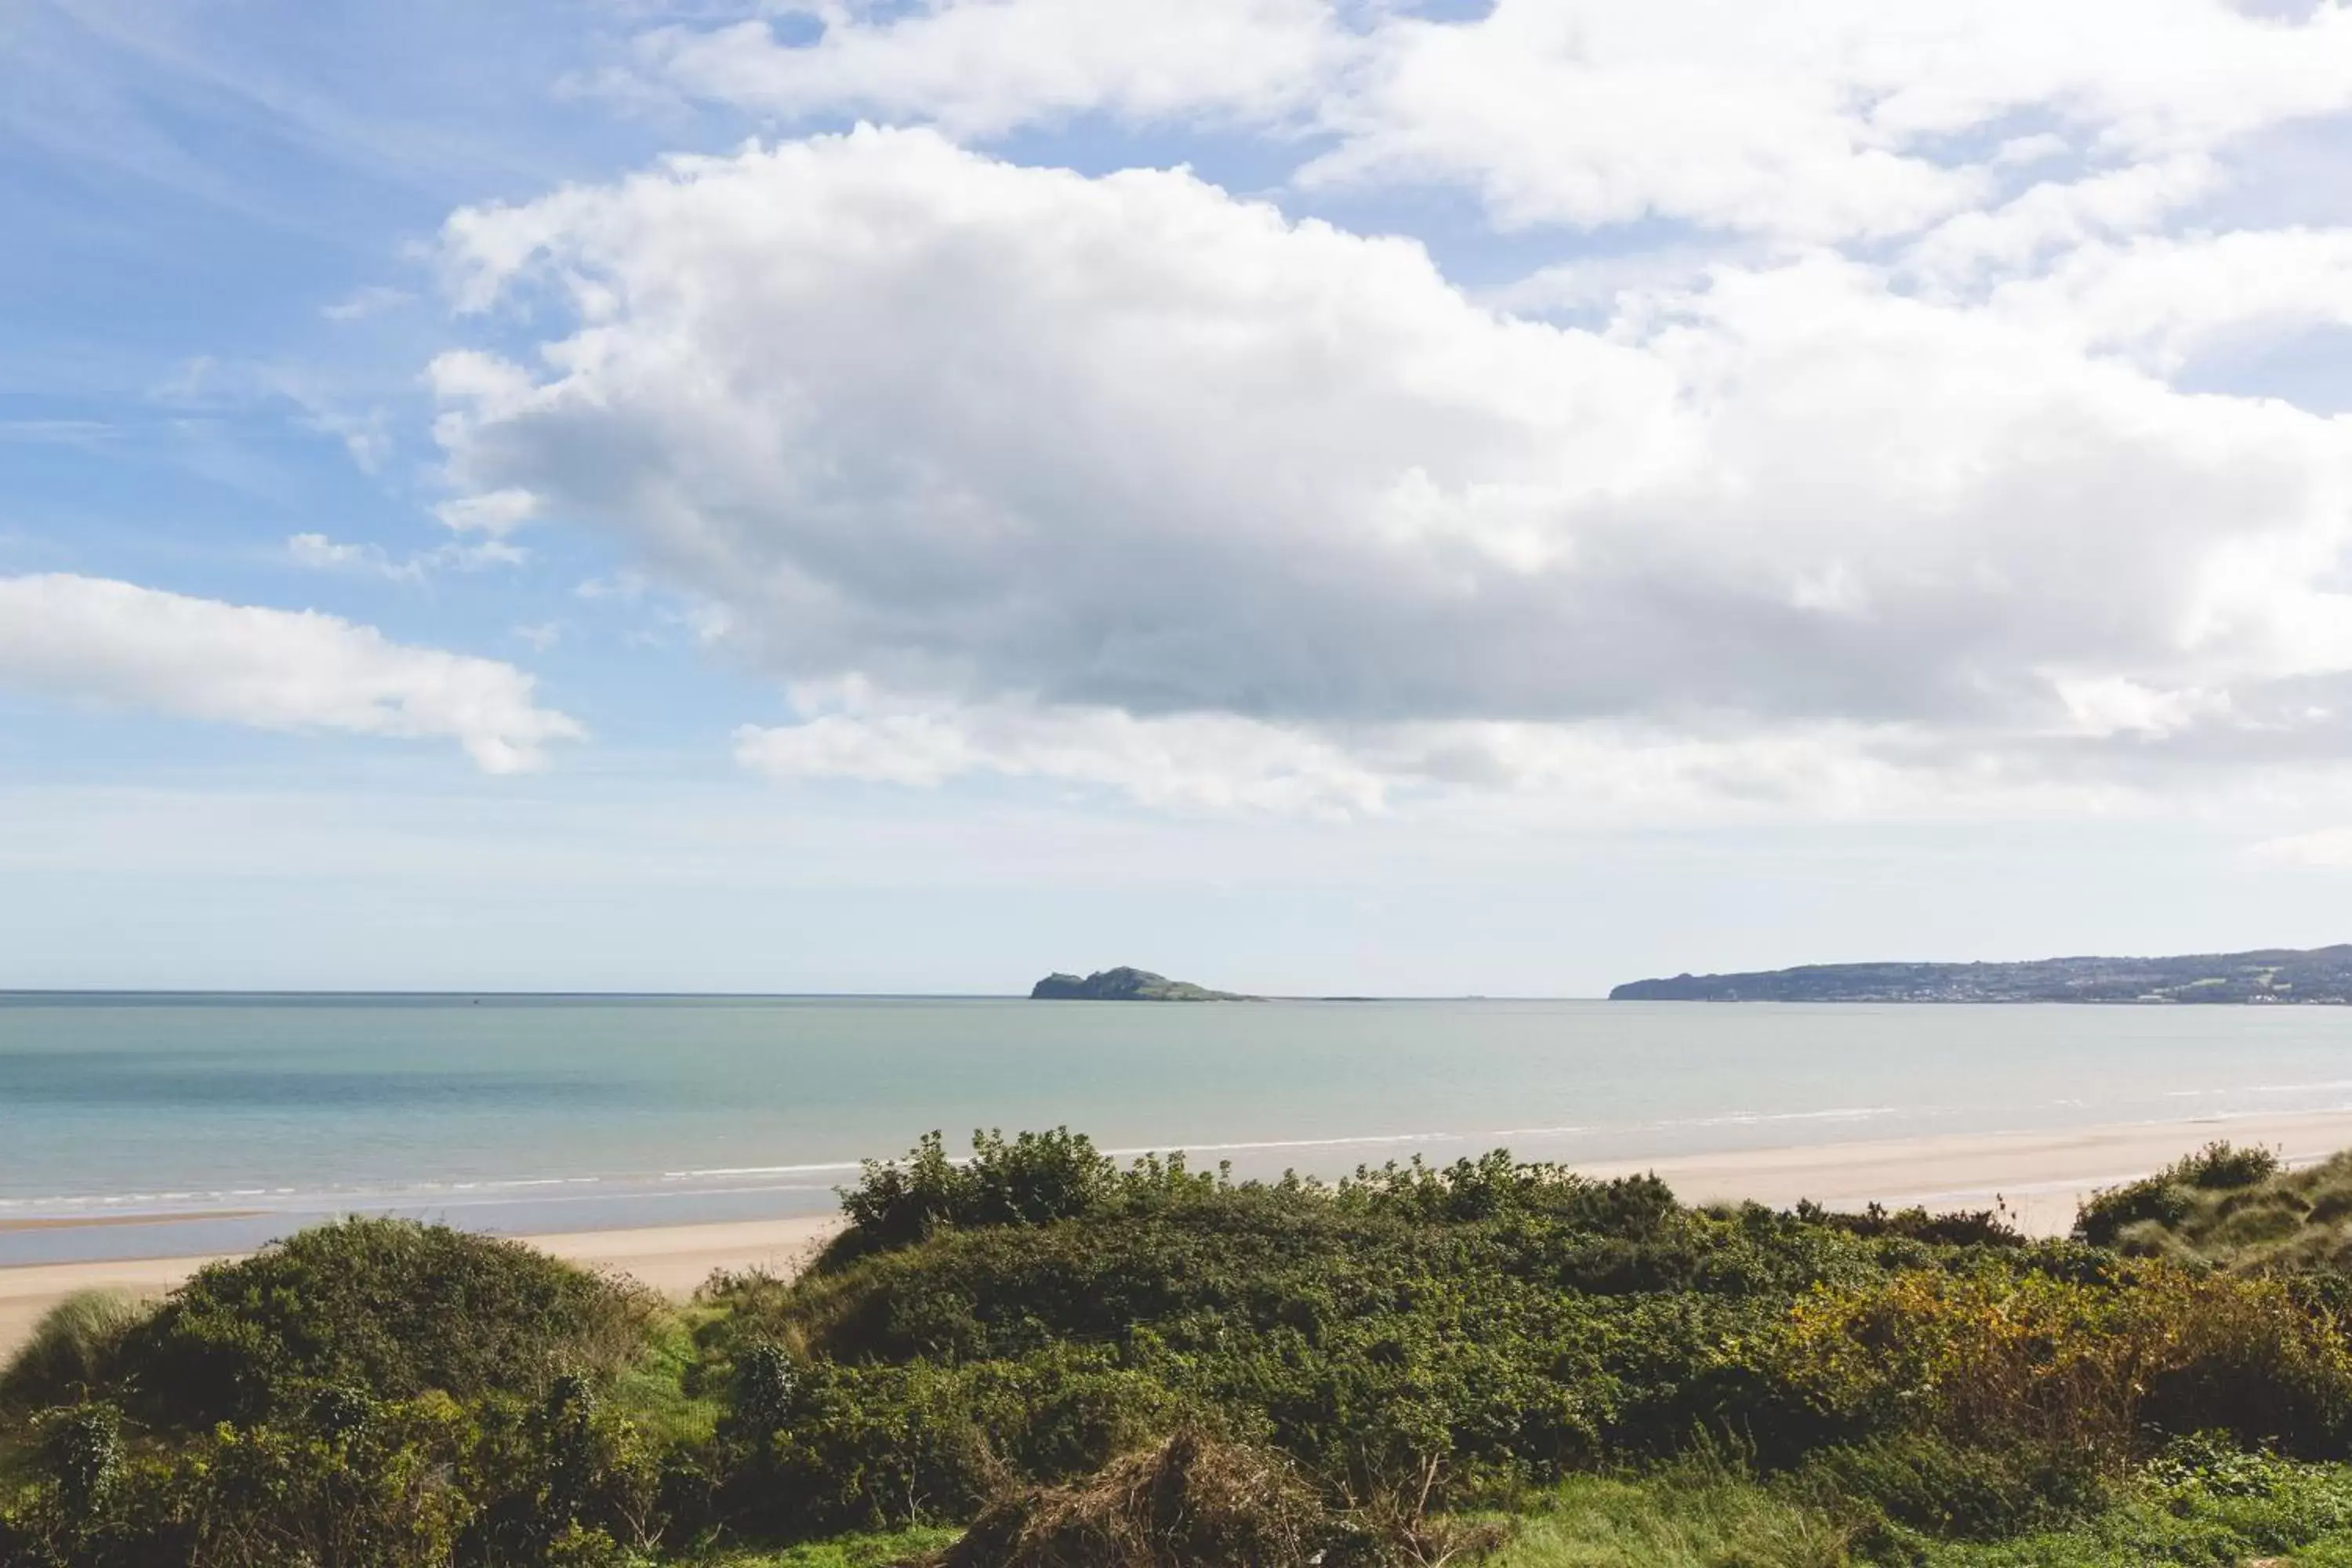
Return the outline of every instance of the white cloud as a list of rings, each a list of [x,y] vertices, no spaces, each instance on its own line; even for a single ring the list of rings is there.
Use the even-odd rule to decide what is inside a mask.
[[[357,544],[334,542],[322,533],[304,532],[289,536],[287,542],[289,555],[299,564],[317,570],[347,571],[383,576],[399,581],[421,581],[424,569],[414,562],[394,562],[381,546],[371,543]]]
[[[512,486],[479,494],[465,496],[436,505],[435,515],[445,526],[460,532],[481,532],[499,540],[539,515],[540,500],[528,490]]]
[[[2352,868],[2352,828],[2334,827],[2261,841],[2251,847],[2251,853],[2258,858],[2277,863],[2331,868]]]
[[[348,322],[365,319],[415,302],[415,296],[407,290],[383,285],[373,285],[360,288],[341,300],[322,307],[320,313],[327,320],[338,322]]]
[[[1869,0],[1811,0],[1800,6],[1759,7],[1718,0],[1502,1],[1470,24],[1394,17],[1368,37],[1369,66],[1333,90],[1324,117],[1344,133],[1340,146],[1307,168],[1310,179],[1439,178],[1472,184],[1505,222],[1618,223],[1650,216],[1811,241],[1905,233],[1981,206],[2001,188],[1997,171],[2058,150],[2042,138],[2061,133],[2102,166],[2179,159],[2286,119],[2352,109],[2352,13],[2329,5],[2300,26],[2251,18],[2221,0],[2079,0],[2057,9],[2028,0],[1984,0],[1959,6],[1884,5]],[[2029,141],[2001,132],[2022,115],[2054,125]]]
[[[0,681],[41,694],[274,730],[328,730],[395,737],[442,737],[455,740],[488,773],[511,773],[541,766],[548,742],[582,737],[581,726],[564,714],[535,705],[531,677],[506,663],[391,642],[375,630],[322,614],[238,605],[101,579],[50,574],[0,578]]]
[[[843,778],[923,791],[974,778],[1025,780],[1103,793],[1164,812],[1315,816],[1333,821],[1381,817],[1505,832],[1779,819],[2021,818],[2131,813],[2141,797],[2095,769],[2084,775],[2062,754],[2038,757],[1969,749],[1918,726],[1794,722],[1761,733],[1731,726],[1666,726],[1621,719],[1555,723],[1461,721],[1279,725],[1224,712],[1139,716],[1104,707],[1046,706],[1012,697],[976,704],[891,695],[854,678],[794,686],[795,723],[739,729],[736,756],[741,766],[783,784]],[[2078,718],[2059,744],[2129,731],[2137,739],[2168,733],[2168,713],[2141,705]]]
[[[1136,122],[1236,121],[1308,132],[1302,177],[1309,183],[1435,181],[1468,185],[1505,224],[1609,225],[1654,217],[1807,242],[1912,233],[1996,203],[2023,171],[2074,160],[2086,178],[2074,198],[2039,197],[2007,224],[2051,223],[2050,205],[2115,205],[2104,176],[2148,163],[2185,171],[2241,136],[2294,119],[2352,110],[2352,10],[2328,4],[2294,19],[2252,16],[2227,0],[2077,0],[2059,9],[2025,0],[1933,6],[1832,0],[1769,7],[1717,0],[1502,0],[1475,20],[1428,21],[1408,8],[1328,0],[937,0],[914,9],[852,1],[780,8],[822,31],[815,42],[788,47],[762,22],[654,31],[640,41],[646,68],[677,89],[795,121],[844,114],[934,123],[960,137],[985,137],[1093,111]]]
[[[316,531],[292,534],[287,542],[289,554],[299,564],[314,569],[375,575],[400,582],[421,583],[436,570],[478,571],[493,567],[520,565],[530,559],[526,551],[494,538],[469,544],[451,542],[397,560],[378,544],[340,542]]]
[[[1092,0],[990,0],[981,4],[942,4],[913,11],[861,4],[779,7],[787,14],[824,18],[824,36],[810,47],[784,47],[764,23],[747,21],[704,32],[672,26],[644,35],[638,47],[648,68],[684,91],[789,117],[843,112],[934,122],[957,134],[986,134],[1095,110],[1144,121],[1213,114],[1258,122],[1306,108],[1326,77],[1344,61],[1350,44],[1324,0],[1185,0],[1185,4],[1120,4]]]
[[[973,705],[878,700],[863,683],[853,680],[795,692],[804,720],[794,725],[739,730],[736,753],[741,764],[777,779],[848,778],[924,787],[981,773],[1104,787],[1148,806],[1185,810],[1249,810],[1345,816],[1381,811],[1387,792],[1383,779],[1337,746],[1312,736],[1226,714],[1192,714],[1145,719],[1111,709],[1042,709],[1018,701]]]
[[[796,682],[864,679],[890,701],[752,733],[745,756],[772,772],[929,779],[988,772],[1102,784],[1150,799],[1202,798],[1144,754],[1213,755],[1234,793],[1275,778],[1298,800],[1372,802],[1345,778],[1564,780],[1539,754],[1641,777],[1652,753],[1735,795],[1743,765],[1857,800],[1905,793],[1827,783],[1907,772],[1952,790],[2102,789],[2175,758],[2352,755],[2338,687],[2352,687],[2352,426],[2272,401],[2182,394],[2167,380],[2205,344],[2342,317],[2345,241],[2331,230],[2116,240],[2137,220],[2079,192],[2018,223],[2000,288],[1916,288],[1925,252],[1872,263],[1820,251],[1540,280],[1499,300],[1608,308],[1594,331],[1518,318],[1455,289],[1415,243],[1288,220],[1178,171],[1080,175],[992,161],[929,132],[860,129],[456,215],[443,238],[452,292],[475,311],[520,294],[562,327],[525,363],[465,349],[433,366],[451,480],[470,496],[513,495],[607,531],[665,591],[712,607],[698,636]],[[1885,113],[1916,130],[1967,121],[1888,88]],[[1801,766],[1755,749],[1778,735],[1813,759]],[[2153,110],[2130,136],[2167,144]],[[1251,752],[1262,731],[1302,750]]]
[[[2352,326],[2352,230],[2296,228],[2170,238],[2146,237],[2124,245],[2088,245],[2074,250],[2042,276],[2004,285],[1993,298],[1997,310],[2033,331],[2096,350],[2125,354],[2156,374],[2171,375],[2206,350],[2224,342],[2287,338],[2326,326]]]

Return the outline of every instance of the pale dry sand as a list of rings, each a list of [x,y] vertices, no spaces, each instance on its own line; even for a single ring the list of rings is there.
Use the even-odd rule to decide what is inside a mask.
[[[660,1226],[536,1236],[520,1238],[583,1266],[625,1273],[675,1298],[688,1296],[715,1270],[761,1268],[782,1275],[798,1272],[838,1226],[831,1215],[763,1221]],[[163,1295],[215,1258],[185,1257],[155,1259],[48,1264],[0,1268],[0,1360],[12,1353],[37,1320],[61,1299],[79,1290],[99,1288],[122,1289],[141,1298]]]
[[[2032,1234],[2059,1235],[2071,1226],[2078,1201],[2092,1191],[2142,1175],[2217,1138],[2271,1147],[2290,1163],[2306,1163],[2352,1145],[2352,1111],[2112,1125],[2061,1131],[1912,1138],[1590,1164],[1580,1168],[1601,1176],[1654,1171],[1686,1202],[1751,1199],[1780,1207],[1807,1197],[1834,1207],[1855,1207],[1874,1199],[1893,1207],[1918,1204],[1936,1209],[2006,1207],[2015,1223]],[[829,1216],[554,1234],[522,1238],[561,1258],[627,1275],[682,1299],[717,1269],[762,1268],[788,1275],[804,1265],[839,1222]],[[10,1353],[39,1316],[68,1293],[90,1288],[118,1288],[141,1296],[161,1295],[212,1258],[194,1258],[0,1267],[0,1359]]]
[[[2059,1131],[1924,1137],[1595,1164],[1580,1167],[1593,1175],[1615,1175],[1654,1170],[1685,1203],[1750,1199],[1780,1207],[1807,1197],[1832,1207],[1856,1207],[1874,1199],[1894,1208],[1916,1204],[1934,1209],[1989,1209],[2000,1203],[2019,1227],[2035,1235],[2062,1235],[2071,1226],[2078,1202],[2091,1192],[2141,1176],[2217,1139],[2270,1147],[2290,1164],[2308,1163],[2352,1146],[2352,1112],[2332,1111],[2111,1125]]]

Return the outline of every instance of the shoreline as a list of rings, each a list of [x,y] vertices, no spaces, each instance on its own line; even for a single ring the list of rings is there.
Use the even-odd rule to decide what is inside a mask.
[[[2271,1147],[2289,1164],[2310,1163],[2352,1145],[2352,1110],[2117,1123],[2064,1130],[1930,1135],[1654,1158],[1574,1163],[1574,1169],[1598,1179],[1654,1172],[1686,1203],[1757,1201],[1780,1208],[1807,1198],[1832,1208],[1854,1208],[1875,1200],[1890,1208],[2006,1209],[2010,1222],[2033,1236],[2063,1235],[2082,1197],[2145,1174],[2217,1139]],[[803,1267],[841,1222],[835,1214],[542,1232],[515,1237],[576,1264],[626,1274],[674,1298],[688,1295],[715,1270],[761,1268],[787,1276]],[[0,1359],[8,1356],[47,1309],[79,1289],[113,1288],[142,1295],[163,1295],[206,1263],[245,1254],[234,1252],[0,1266]],[[110,1215],[78,1224],[121,1223]]]

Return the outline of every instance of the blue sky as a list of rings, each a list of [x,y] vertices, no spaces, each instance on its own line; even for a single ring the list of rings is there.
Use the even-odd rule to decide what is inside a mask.
[[[1133,963],[1256,990],[1580,994],[1641,973],[1872,956],[1965,957],[2336,942],[2352,860],[2352,10],[2329,4],[1984,3],[1916,16],[1838,0],[1777,8],[1554,0],[1420,6],[1325,0],[937,0],[920,5],[586,3],[561,7],[30,0],[0,24],[0,985],[1008,991],[1046,970]]]

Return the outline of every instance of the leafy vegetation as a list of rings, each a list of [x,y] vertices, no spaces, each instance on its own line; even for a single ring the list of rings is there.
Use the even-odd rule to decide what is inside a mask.
[[[403,1222],[346,1221],[205,1272],[151,1311],[97,1297],[68,1303],[0,1378],[0,1563],[30,1566],[773,1563],[833,1568],[924,1560],[946,1568],[1280,1564],[1672,1564],[2238,1563],[2266,1554],[2352,1561],[2352,1343],[2332,1204],[2352,1164],[2284,1173],[2268,1156],[2219,1145],[2085,1205],[2075,1239],[2030,1242],[1991,1215],[1686,1208],[1654,1178],[1598,1182],[1507,1157],[1365,1170],[1344,1183],[1244,1183],[1171,1159],[1117,1165],[1077,1134],[978,1136],[961,1161],[934,1135],[844,1194],[845,1231],[805,1278],[720,1277],[683,1310],[510,1244]],[[2293,1235],[2239,1216],[2293,1212]]]

